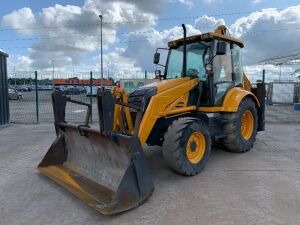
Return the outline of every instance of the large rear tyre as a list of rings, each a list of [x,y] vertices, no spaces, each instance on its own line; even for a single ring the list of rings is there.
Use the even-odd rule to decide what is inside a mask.
[[[222,113],[223,126],[223,130],[226,136],[226,137],[220,140],[221,144],[229,151],[239,153],[247,152],[252,148],[254,143],[256,139],[257,129],[257,111],[254,103],[251,98],[245,98],[240,104],[238,111],[235,113]]]
[[[209,158],[211,150],[211,140],[209,132],[207,127],[205,123],[198,119],[191,117],[187,117],[183,118],[180,118],[174,121],[169,127],[165,135],[163,145],[163,155],[169,167],[176,172],[180,174],[188,176],[192,176],[198,174],[204,167]]]

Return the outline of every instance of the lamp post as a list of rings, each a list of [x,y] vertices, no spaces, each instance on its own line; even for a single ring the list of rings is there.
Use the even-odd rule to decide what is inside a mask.
[[[54,80],[54,64],[55,60],[53,59],[51,60],[52,64],[52,83],[53,89],[55,85]]]
[[[101,43],[100,47],[101,45],[100,49],[101,53],[100,52],[101,57],[100,55],[101,59],[101,91],[103,91],[103,54],[102,43],[103,45],[102,40],[102,31],[103,21],[103,17],[104,16],[100,15],[99,16],[101,23],[101,30],[100,28],[101,32],[100,30],[101,34],[100,36],[101,38]]]
[[[107,81],[109,77],[109,65],[107,63],[107,79],[106,77]]]

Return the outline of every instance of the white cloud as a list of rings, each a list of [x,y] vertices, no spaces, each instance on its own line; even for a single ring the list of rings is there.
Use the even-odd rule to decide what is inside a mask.
[[[167,47],[168,42],[175,39],[181,38],[183,35],[183,31],[181,26],[177,26],[172,28],[159,31],[153,28],[148,29],[143,31],[139,33],[133,33],[128,35],[128,40],[146,40],[143,42],[128,42],[127,47],[123,53],[122,51],[122,56],[127,57],[131,59],[135,62],[135,66],[138,66],[146,70],[151,71],[155,70],[155,65],[151,62],[153,62],[153,55],[157,47]],[[196,29],[191,25],[186,25],[187,31],[187,35],[191,35],[200,34],[200,31]]]
[[[203,3],[207,4],[211,4],[216,3],[222,1],[220,0],[202,0]]]
[[[276,9],[268,9],[252,13],[248,16],[240,18],[233,24],[230,27],[231,34],[239,38],[245,42],[244,61],[247,65],[256,63],[261,60],[271,57],[296,48],[299,46],[300,30],[299,28],[300,24],[300,5],[293,7],[289,7],[280,11]]]
[[[253,5],[254,4],[258,4],[264,1],[265,0],[252,0]]]
[[[8,71],[33,71],[32,68],[31,63],[32,65],[32,61],[30,57],[19,55],[10,55],[7,62],[8,66]]]
[[[4,16],[2,20],[3,25],[6,26],[12,27],[18,30],[18,34],[19,33],[23,35],[29,35],[33,34],[33,30],[27,29],[23,29],[21,28],[28,27],[34,27],[36,24],[36,20],[34,15],[31,9],[27,7],[26,7],[19,10],[15,10],[11,13],[7,15]]]
[[[145,0],[138,1],[132,0],[120,0],[116,1],[100,0],[85,0],[82,7],[57,5],[46,8],[38,13],[34,13],[28,8],[17,10],[3,17],[2,22],[4,26],[18,29],[26,27],[58,27],[54,29],[16,30],[19,34],[31,37],[32,35],[44,38],[34,44],[29,50],[29,56],[16,58],[16,64],[23,68],[46,69],[52,66],[51,60],[55,59],[56,68],[65,68],[70,66],[82,64],[87,53],[94,52],[99,49],[99,40],[100,30],[98,25],[100,21],[97,15],[104,14],[104,34],[113,34],[121,29],[125,30],[129,29],[135,31],[125,36],[103,35],[104,47],[108,50],[114,46],[114,50],[104,55],[104,63],[109,63],[112,70],[142,71],[147,70],[152,71],[156,68],[152,63],[154,50],[158,47],[165,47],[168,41],[182,37],[182,28],[178,26],[159,31],[155,21],[162,10],[162,3],[158,0],[151,1]],[[238,19],[229,27],[232,35],[239,38],[245,42],[244,61],[247,70],[252,74],[261,72],[261,68],[249,66],[261,60],[295,48],[299,45],[300,33],[300,5],[294,7],[290,7],[283,10],[271,9],[263,10]],[[202,32],[213,31],[218,25],[225,24],[225,20],[204,15],[196,19],[193,25],[187,25],[188,35],[198,34]],[[163,0],[163,2],[175,1],[186,5],[193,4],[193,0]],[[128,21],[149,21],[146,23],[125,23]],[[50,37],[67,37],[70,36],[77,36],[77,38],[57,38],[53,39]],[[90,60],[99,69],[98,60]],[[119,44],[116,42],[128,40],[133,42]],[[210,4],[217,0],[202,0]],[[90,26],[79,26],[85,24],[90,24]],[[85,68],[90,67],[85,64]],[[144,42],[135,42],[141,40]]]
[[[194,4],[193,0],[178,0],[179,2],[184,4],[190,7],[192,7]]]
[[[108,53],[103,56],[104,66],[105,67],[109,66],[110,71],[114,73],[116,73],[119,71],[142,71],[142,67],[136,66],[136,60],[133,58],[128,57],[124,57],[123,54],[127,51],[123,48],[117,48],[112,52]],[[100,56],[98,56],[93,58],[93,59],[95,63],[95,68],[96,70],[100,68]]]
[[[114,34],[119,27],[129,27],[132,29],[137,29],[143,27],[147,27],[155,24],[156,15],[152,14],[153,7],[150,7],[146,0],[144,5],[140,4],[136,5],[132,4],[130,0],[121,2],[103,1],[97,1],[87,0],[82,7],[68,5],[64,6],[57,4],[55,6],[42,9],[42,11],[34,14],[30,8],[24,8],[13,12],[3,17],[2,24],[7,27],[15,28],[17,33],[29,36],[34,35],[43,38],[37,42],[29,49],[32,67],[36,69],[46,69],[50,67],[52,59],[54,58],[58,67],[77,65],[82,61],[88,52],[92,52],[100,48],[100,21],[98,15],[102,12],[104,19],[103,34]],[[113,43],[117,40],[117,35],[103,35],[104,48]],[[147,23],[138,23],[134,24],[126,23],[128,21],[137,21],[135,20],[146,21],[150,21]],[[32,27],[50,27],[47,29],[23,29]],[[141,10],[137,7],[144,8]],[[149,11],[146,11],[148,6]]]
[[[200,17],[195,20],[195,27],[198,28],[203,32],[210,32],[212,31],[220,25],[225,25],[225,20],[221,18],[219,19],[213,18],[215,17],[210,17],[206,15]]]

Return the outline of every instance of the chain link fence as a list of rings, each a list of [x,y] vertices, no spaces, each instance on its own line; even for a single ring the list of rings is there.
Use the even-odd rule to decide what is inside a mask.
[[[300,111],[295,109],[294,104],[300,103],[300,80],[293,74],[294,68],[289,71],[285,70],[281,71],[281,68],[275,68],[274,70],[265,70],[266,86],[266,94],[267,92],[266,101],[266,123],[300,123]],[[257,77],[259,80],[259,73]]]
[[[54,88],[59,89],[75,100],[87,103],[92,104],[92,123],[98,123],[98,116],[96,98],[97,88],[101,87],[100,76],[99,72],[62,73],[44,72],[16,72],[9,74],[9,89],[10,121],[14,123],[32,123],[53,122],[54,120],[51,99],[51,93]],[[300,101],[300,81],[274,81],[266,79],[266,89],[267,93],[266,100],[266,122],[274,123],[281,122],[300,123],[300,110],[296,111],[293,104]],[[128,93],[144,84],[154,81],[154,73],[145,72],[127,71],[129,72],[115,73],[109,76],[108,72],[104,77],[104,87],[109,88],[115,85],[114,80],[120,81],[121,85]],[[66,120],[73,123],[84,123],[87,107],[68,102],[66,109]],[[261,80],[263,76],[258,74],[256,80]],[[272,74],[266,72],[266,78]]]
[[[54,88],[60,90],[75,100],[87,103],[92,104],[92,114],[91,123],[98,122],[98,116],[96,98],[97,89],[101,87],[101,76],[99,72],[62,73],[46,72],[14,72],[9,74],[9,80],[8,78],[9,89],[10,121],[14,123],[29,123],[52,122],[54,121],[51,98],[51,94]],[[103,81],[103,86],[108,89],[112,88],[115,84],[114,80],[120,80],[127,85],[127,80],[137,79],[147,83],[146,80],[154,78],[154,73],[131,71],[126,72],[110,74],[105,74]],[[66,120],[75,123],[83,123],[87,111],[87,107],[72,103],[68,103],[66,109]]]

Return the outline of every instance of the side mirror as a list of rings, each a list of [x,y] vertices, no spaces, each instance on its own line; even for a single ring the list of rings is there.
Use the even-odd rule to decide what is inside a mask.
[[[158,64],[160,60],[160,53],[156,52],[154,55],[153,63],[156,64]]]
[[[227,51],[227,43],[222,41],[218,41],[217,44],[216,55],[225,55]]]

